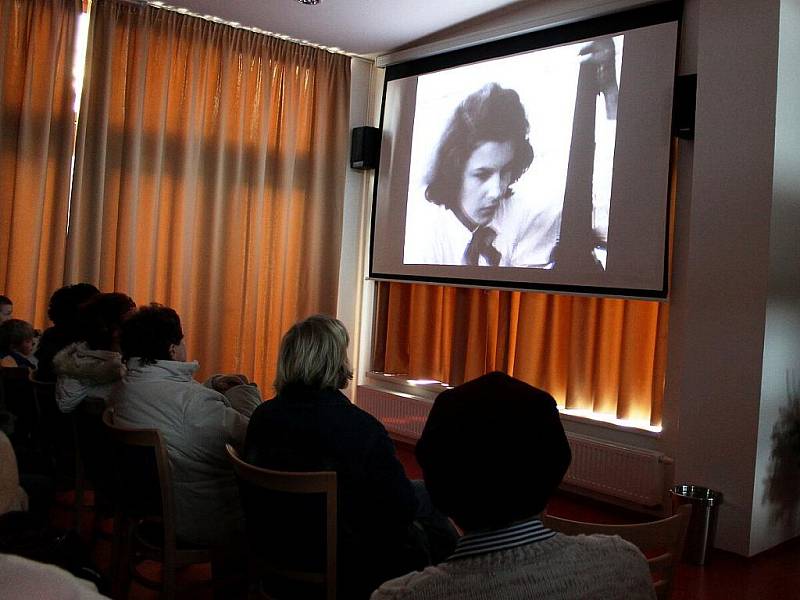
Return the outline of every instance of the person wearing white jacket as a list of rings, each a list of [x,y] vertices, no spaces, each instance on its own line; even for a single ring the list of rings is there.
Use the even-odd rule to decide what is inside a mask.
[[[158,304],[141,308],[123,323],[121,342],[123,357],[127,365],[127,372],[111,393],[115,421],[124,427],[158,429],[164,438],[171,463],[176,505],[176,532],[181,541],[210,546],[227,546],[243,533],[243,517],[235,477],[226,455],[225,443],[240,444],[244,439],[249,419],[233,408],[224,395],[195,381],[193,377],[199,366],[197,362],[187,362],[185,345],[179,317],[173,309]]]
[[[79,308],[79,342],[69,344],[53,357],[53,370],[57,376],[56,401],[61,411],[65,413],[73,412],[87,397],[96,400],[101,406],[92,413],[100,414],[114,383],[124,375],[125,371],[119,351],[119,339],[121,324],[125,317],[135,309],[136,305],[130,297],[121,293],[102,293],[92,298]]]

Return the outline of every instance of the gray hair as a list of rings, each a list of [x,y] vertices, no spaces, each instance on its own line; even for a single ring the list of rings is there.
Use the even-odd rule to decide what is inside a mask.
[[[352,377],[352,371],[347,355],[349,336],[343,323],[335,318],[324,315],[315,315],[297,323],[288,330],[281,342],[274,386],[279,394],[287,385],[298,383],[317,389],[331,388],[340,389],[345,388]]]

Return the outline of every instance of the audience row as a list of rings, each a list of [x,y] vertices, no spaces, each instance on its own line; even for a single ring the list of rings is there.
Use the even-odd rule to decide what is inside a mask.
[[[213,568],[227,571],[250,551],[268,554],[275,548],[298,563],[315,560],[306,547],[298,545],[309,506],[275,496],[258,498],[264,511],[285,516],[285,526],[264,535],[257,522],[244,520],[242,498],[224,449],[227,442],[235,446],[247,462],[261,467],[291,471],[335,470],[338,483],[338,597],[347,599],[508,598],[655,598],[646,561],[637,548],[615,536],[564,536],[544,528],[539,517],[568,468],[572,456],[552,396],[500,372],[491,373],[444,392],[436,399],[415,452],[425,481],[409,481],[384,426],[341,393],[353,377],[347,355],[349,336],[341,321],[319,314],[295,324],[282,338],[274,385],[276,396],[264,403],[257,387],[241,374],[217,374],[202,384],[193,379],[200,365],[188,360],[181,320],[173,309],[155,304],[139,308],[123,293],[102,293],[86,283],[58,289],[51,300],[48,314],[54,325],[40,337],[35,378],[55,381],[58,406],[64,413],[78,411],[98,419],[107,405],[114,408],[114,423],[128,428],[158,428],[166,443],[172,469],[179,540],[216,549],[221,558]],[[14,365],[33,367],[17,359],[31,356],[32,330],[11,337],[8,319],[0,328]],[[308,590],[289,587],[284,582],[268,581],[265,588],[278,597],[307,597]],[[95,452],[102,455],[103,436],[96,437]]]

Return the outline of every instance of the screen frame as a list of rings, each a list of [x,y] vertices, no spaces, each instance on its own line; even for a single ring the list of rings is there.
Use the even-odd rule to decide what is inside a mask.
[[[572,23],[534,31],[387,66],[384,80],[379,128],[383,132],[387,89],[390,81],[516,54],[574,42],[584,39],[609,35],[633,29],[672,22],[677,22],[675,69],[676,78],[680,43],[682,4],[679,0],[668,0],[661,3],[604,15]],[[374,174],[370,224],[369,267],[368,279],[372,280],[520,291],[533,291],[569,294],[655,300],[668,300],[673,222],[672,202],[674,178],[669,175],[665,192],[665,228],[662,283],[658,289],[623,288],[541,282],[529,282],[406,274],[376,272],[373,267],[379,180],[379,165]],[[669,160],[669,173],[673,171],[675,156],[671,150]],[[673,118],[675,110],[675,98],[673,98]],[[674,124],[670,136],[674,140]]]

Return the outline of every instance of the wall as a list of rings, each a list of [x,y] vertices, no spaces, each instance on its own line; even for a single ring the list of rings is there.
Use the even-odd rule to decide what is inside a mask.
[[[761,392],[750,548],[751,553],[758,552],[800,533],[800,457],[782,444],[789,419],[800,419],[800,227],[800,119],[797,111],[800,92],[800,0],[782,0],[780,9],[774,166],[770,231],[768,289]]]
[[[347,392],[352,399],[355,386],[367,365],[369,354],[371,326],[361,327],[362,323],[372,323],[372,302],[374,283],[363,279],[366,269],[369,215],[372,196],[373,171],[362,171],[349,168],[348,155],[344,203],[341,259],[340,263],[337,317],[344,323],[351,335],[349,355],[356,377]],[[350,129],[366,125],[377,125],[374,116],[380,107],[382,84],[382,72],[378,72],[371,61],[353,57],[351,64],[350,115]]]
[[[776,524],[775,514],[795,515],[797,501],[776,502],[769,476],[773,469],[772,432],[788,402],[787,384],[800,388],[797,356],[800,343],[800,283],[798,241],[800,170],[798,166],[797,63],[798,0],[762,0],[758,3],[717,0],[685,0],[679,72],[699,74],[695,142],[680,142],[678,162],[678,189],[672,273],[670,332],[666,381],[664,430],[658,439],[589,425],[566,425],[598,437],[661,450],[676,458],[676,480],[704,485],[725,493],[719,516],[717,546],[748,556],[800,533],[798,522]],[[553,22],[543,11],[572,20],[581,12],[577,2],[548,0],[531,5],[528,17],[515,12],[514,19],[529,30],[538,20]],[[490,37],[508,30],[508,14],[493,21],[477,24],[449,42],[458,47],[483,31]],[[428,39],[425,47],[398,52],[403,59],[446,48],[449,40]],[[597,0],[583,4],[588,16],[610,4]],[[361,320],[363,344],[368,345],[371,320]],[[632,0],[612,3],[614,8],[642,4]],[[370,192],[364,198],[365,207],[372,201]],[[392,55],[378,62],[393,63]]]

